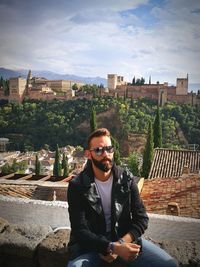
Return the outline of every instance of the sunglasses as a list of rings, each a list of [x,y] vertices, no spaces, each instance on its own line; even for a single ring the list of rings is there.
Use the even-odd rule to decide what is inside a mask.
[[[102,147],[98,147],[91,149],[90,150],[90,151],[94,151],[97,156],[99,156],[103,155],[104,151],[105,151],[109,153],[113,153],[114,151],[114,147],[112,146],[106,146]]]

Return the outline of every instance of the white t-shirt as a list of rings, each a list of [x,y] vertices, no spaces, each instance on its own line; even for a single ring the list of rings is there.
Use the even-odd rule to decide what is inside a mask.
[[[111,175],[108,180],[104,181],[101,181],[95,178],[95,182],[97,186],[99,194],[100,194],[102,204],[105,218],[106,222],[106,232],[110,232],[111,230],[111,198],[112,190],[113,176]]]

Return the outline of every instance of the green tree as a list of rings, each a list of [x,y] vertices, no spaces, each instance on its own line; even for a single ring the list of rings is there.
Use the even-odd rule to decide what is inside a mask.
[[[9,80],[5,80],[4,87],[4,93],[5,95],[9,95]]]
[[[57,177],[60,176],[61,176],[61,171],[62,169],[60,161],[60,156],[59,147],[57,143],[55,154],[55,159],[53,169],[53,175]]]
[[[43,148],[45,148],[43,149],[49,151],[49,145],[48,144],[44,144]]]
[[[11,167],[13,173],[16,173],[18,171],[19,167],[18,163],[17,165],[17,161],[18,160],[14,159],[12,164]]]
[[[3,167],[1,169],[1,173],[4,174],[8,174],[13,173],[12,167],[7,163],[5,163]]]
[[[153,150],[154,146],[153,139],[153,133],[152,124],[150,120],[149,123],[147,139],[143,155],[142,175],[144,178],[148,178],[149,173],[151,166],[153,158]]]
[[[36,154],[35,167],[35,175],[37,176],[41,175],[41,163],[38,157],[38,154]]]
[[[134,108],[134,103],[133,96],[131,96],[130,108]]]
[[[72,86],[72,90],[76,90],[74,91],[78,90],[78,86],[75,82]]]
[[[68,161],[66,157],[65,153],[63,153],[62,163],[63,175],[65,177],[67,177],[69,174],[69,168]]]
[[[2,76],[1,75],[0,82],[0,87],[3,87],[3,81],[4,81]]]
[[[90,131],[92,132],[96,130],[97,129],[96,114],[95,108],[93,107],[91,111],[90,120]]]
[[[140,85],[144,85],[145,84],[145,80],[142,76],[140,83]]]
[[[140,176],[139,163],[139,156],[137,152],[133,152],[129,155],[128,162],[128,166],[133,175],[138,176]]]
[[[161,148],[162,146],[162,126],[161,119],[160,110],[158,106],[157,109],[156,116],[154,121],[153,128],[154,144],[154,148]]]
[[[121,163],[119,148],[119,144],[117,140],[112,136],[111,137],[111,141],[114,148],[114,160],[116,164],[116,165],[120,165]]]
[[[132,85],[135,85],[136,82],[135,77],[135,75],[132,80]]]

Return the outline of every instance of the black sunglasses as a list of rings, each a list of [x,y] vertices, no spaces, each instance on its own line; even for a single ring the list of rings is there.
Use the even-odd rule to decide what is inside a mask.
[[[104,152],[105,151],[109,153],[113,153],[114,151],[114,147],[112,146],[105,146],[103,147],[98,147],[91,149],[90,150],[90,151],[94,151],[97,156],[101,156]]]

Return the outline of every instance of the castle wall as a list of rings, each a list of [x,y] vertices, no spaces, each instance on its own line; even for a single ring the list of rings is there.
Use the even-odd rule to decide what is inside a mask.
[[[35,90],[31,90],[33,91],[29,91],[28,97],[31,99],[35,99],[38,100],[36,99],[45,100],[49,100],[49,101],[54,99],[63,100],[68,100],[72,98],[72,94],[71,90],[67,92],[64,92],[66,93],[62,96],[59,96],[53,93],[47,93]]]
[[[189,104],[193,105],[198,104],[198,102],[197,95],[195,94],[189,94],[187,95],[168,95],[168,99],[167,97],[168,102],[174,102],[182,104]]]
[[[73,81],[63,80],[47,80],[46,83],[46,85],[52,89],[52,90],[57,92],[61,91],[65,92],[72,89],[72,86],[75,84],[77,84],[78,88],[84,85],[84,83],[77,82]]]

